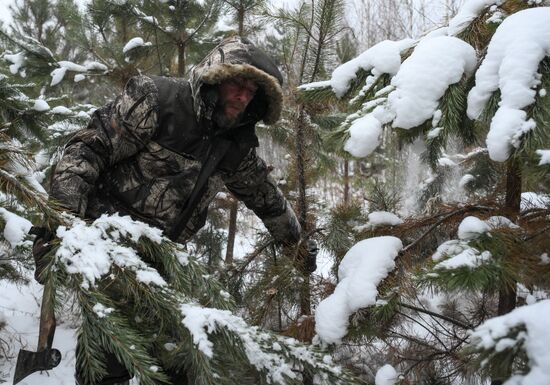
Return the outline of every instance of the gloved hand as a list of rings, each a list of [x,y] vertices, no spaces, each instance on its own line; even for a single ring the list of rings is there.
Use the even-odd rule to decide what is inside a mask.
[[[300,248],[298,256],[301,269],[305,273],[311,274],[317,269],[316,260],[318,252],[318,247],[316,241],[312,239],[307,239],[309,240],[304,241]]]
[[[33,243],[32,253],[35,261],[35,280],[41,284],[44,284],[43,277],[42,279],[41,274],[51,261],[51,256],[46,256],[52,247],[50,243],[54,238],[54,234],[47,229],[46,228],[34,226],[30,228],[29,234],[36,235],[35,239]]]

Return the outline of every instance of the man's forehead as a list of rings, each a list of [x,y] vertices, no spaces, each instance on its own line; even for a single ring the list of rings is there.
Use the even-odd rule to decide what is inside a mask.
[[[228,80],[242,87],[252,89],[257,91],[258,85],[253,79],[238,76],[228,79]]]

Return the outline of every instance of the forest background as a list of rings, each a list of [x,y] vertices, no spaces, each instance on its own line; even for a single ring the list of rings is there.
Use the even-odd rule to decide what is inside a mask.
[[[162,367],[185,367],[196,384],[243,383],[486,384],[550,384],[550,356],[546,351],[550,338],[544,324],[550,313],[548,294],[550,230],[550,105],[546,90],[550,82],[550,18],[546,1],[345,1],[331,0],[273,3],[260,0],[96,0],[80,5],[71,0],[20,0],[2,6],[4,23],[0,31],[0,225],[4,230],[0,237],[0,381],[12,381],[18,348],[33,349],[43,292],[56,306],[58,329],[55,343],[64,356],[60,368],[30,376],[21,383],[72,383],[76,339],[85,346],[87,379],[92,383],[104,370],[96,353],[99,341],[122,359],[143,384],[164,380]],[[306,234],[320,244],[318,269],[310,275],[293,262],[295,251],[278,248],[271,240],[260,222],[227,192],[219,194],[210,211],[207,226],[185,247],[170,242],[152,229],[116,216],[86,224],[61,212],[47,197],[48,176],[69,136],[86,125],[95,109],[113,99],[132,76],[142,74],[184,77],[222,38],[236,34],[249,38],[275,59],[284,76],[285,108],[281,121],[275,126],[258,125],[261,155],[273,168],[272,175],[295,208]],[[33,278],[31,222],[57,230],[53,259],[45,273],[46,291]],[[131,299],[142,298],[137,314],[127,315],[102,288],[114,273],[121,277]],[[173,275],[162,277],[138,260],[138,253],[162,262]],[[107,261],[91,279],[74,255]],[[149,354],[160,347],[163,353],[157,360]],[[151,317],[151,323],[136,319]]]

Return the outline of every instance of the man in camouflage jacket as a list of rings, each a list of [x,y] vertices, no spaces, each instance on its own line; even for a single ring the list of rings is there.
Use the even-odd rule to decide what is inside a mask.
[[[67,145],[54,173],[50,193],[51,197],[69,210],[85,218],[96,218],[105,213],[121,213],[161,228],[173,241],[186,242],[204,225],[208,206],[223,185],[257,214],[275,239],[286,245],[296,244],[301,238],[301,229],[295,214],[272,178],[265,163],[256,153],[258,142],[254,126],[260,120],[269,125],[278,120],[282,107],[282,76],[272,61],[247,40],[236,37],[225,40],[208,55],[193,71],[190,79],[137,76],[131,79],[120,96],[95,112],[87,128],[77,133]],[[107,366],[109,375],[101,381],[103,385],[121,383],[129,378],[127,371],[110,356]],[[221,91],[225,86],[243,93],[227,99]],[[310,244],[309,269],[314,271],[316,248]],[[236,99],[238,106],[231,104]]]
[[[174,240],[185,242],[204,225],[208,206],[223,185],[258,215],[276,240],[289,244],[295,244],[300,239],[300,227],[295,214],[270,176],[265,162],[257,156],[255,149],[259,144],[255,132],[255,124],[260,120],[269,125],[278,121],[282,106],[282,76],[274,64],[266,55],[244,39],[232,38],[226,40],[210,53],[193,71],[189,81],[184,79],[140,76],[131,79],[120,96],[113,102],[97,110],[87,128],[76,134],[68,144],[54,174],[51,189],[51,197],[73,212],[85,218],[96,218],[105,213],[119,212],[159,227]],[[217,85],[234,77],[253,80],[259,87],[238,123],[230,127],[219,127],[215,115],[219,115]],[[202,182],[188,220],[183,229],[177,229],[203,166],[210,158],[210,163]]]

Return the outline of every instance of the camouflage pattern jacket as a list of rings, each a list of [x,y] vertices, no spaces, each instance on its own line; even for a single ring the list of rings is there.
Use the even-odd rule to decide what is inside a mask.
[[[285,243],[294,243],[299,240],[301,231],[296,216],[271,177],[264,161],[257,156],[255,149],[259,144],[254,129],[257,121],[262,120],[269,125],[278,120],[282,104],[281,75],[269,58],[245,39],[232,38],[224,41],[205,58],[193,71],[190,80],[139,76],[131,79],[120,96],[95,112],[87,128],[80,131],[69,141],[53,175],[50,196],[65,207],[83,217],[96,218],[102,214],[118,212],[161,228],[175,240],[185,242],[204,225],[209,204],[224,185],[260,217],[274,238]],[[223,132],[211,120],[217,97],[216,84],[236,75],[252,79],[260,86],[239,126]],[[200,192],[196,205],[182,232],[174,235],[174,230],[189,199],[202,166],[222,138],[230,147],[217,163]]]

